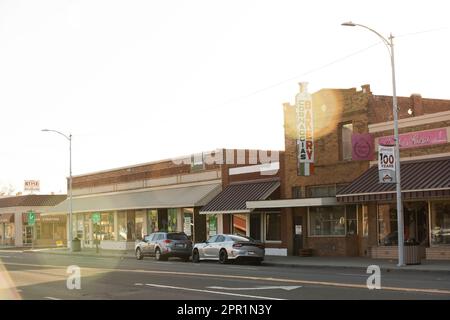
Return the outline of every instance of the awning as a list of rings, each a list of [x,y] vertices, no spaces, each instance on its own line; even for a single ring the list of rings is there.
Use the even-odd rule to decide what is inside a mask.
[[[219,194],[200,210],[200,214],[216,214],[239,213],[249,213],[254,209],[247,208],[246,203],[247,201],[266,200],[280,185],[280,180],[269,180],[271,181],[249,182],[242,182],[230,184]]]
[[[214,183],[214,184],[197,185],[191,186],[144,190],[91,195],[73,197],[72,202],[72,212],[77,213],[88,212],[124,210],[143,209],[170,208],[194,207],[203,206],[221,191],[221,184]],[[46,214],[61,213],[67,213],[69,209],[69,198],[65,201],[45,212]]]
[[[7,213],[5,214],[0,214],[0,223],[13,223],[14,221],[14,214],[12,213]]]
[[[315,198],[293,199],[270,200],[262,201],[246,201],[247,208],[255,209],[260,208],[281,208],[304,207],[327,206],[333,206],[338,204],[335,197],[325,197],[323,198]]]
[[[404,162],[401,163],[401,180],[402,200],[417,199],[424,199],[450,196],[450,157],[446,157],[427,160]],[[379,201],[392,201],[396,199],[396,184],[383,184],[378,182],[378,167],[374,166],[370,168],[352,183],[340,191],[336,196],[339,202],[356,202]]]

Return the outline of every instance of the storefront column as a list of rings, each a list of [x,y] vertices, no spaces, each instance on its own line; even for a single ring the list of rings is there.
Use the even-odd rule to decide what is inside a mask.
[[[177,232],[183,232],[184,230],[184,219],[183,208],[177,208],[177,229],[176,227]]]
[[[223,214],[218,214],[216,215],[217,219],[217,232],[218,234],[222,234],[224,233],[223,228]]]
[[[116,211],[115,210],[113,214],[114,218],[114,227],[113,225],[114,231],[114,238],[117,242],[119,238],[118,221],[118,212]]]
[[[20,247],[24,246],[23,245],[23,222],[22,213],[16,213],[18,212],[14,213],[15,229],[15,246]]]

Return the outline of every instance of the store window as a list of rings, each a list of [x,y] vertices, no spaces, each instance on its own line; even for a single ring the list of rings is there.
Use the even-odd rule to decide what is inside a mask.
[[[360,206],[360,207],[362,214],[362,236],[364,237],[368,237],[368,206],[364,205]]]
[[[217,234],[217,215],[213,214],[208,214],[206,218],[207,226],[207,232],[208,238]]]
[[[184,208],[183,211],[183,230],[185,234],[189,237],[192,237],[193,233],[193,223],[194,209],[192,208]]]
[[[246,236],[247,234],[247,227],[248,229],[247,222],[247,215],[245,214],[233,214],[232,217],[232,233],[236,235]]]
[[[345,206],[324,206],[322,207],[311,207],[309,210],[309,232],[310,236],[345,236],[346,223],[345,222]]]
[[[101,240],[115,240],[114,229],[114,215],[111,211],[106,213],[101,213],[101,217],[98,235],[98,239]]]
[[[346,234],[349,235],[356,235],[357,233],[357,215],[356,206],[354,205],[348,205],[350,206],[346,206]]]
[[[294,199],[298,199],[302,198],[302,193],[301,186],[296,186],[292,187],[292,198]]]
[[[268,241],[281,241],[281,214],[278,212],[274,212],[272,213],[266,213],[264,214],[265,220],[265,240]]]
[[[438,202],[432,202],[431,207],[431,243],[434,245],[450,245],[450,201],[440,201]]]
[[[341,160],[345,160],[344,161],[353,159],[352,158],[352,146],[351,139],[353,132],[353,124],[351,123],[343,123],[345,124],[341,124],[340,131],[340,148]]]
[[[427,218],[427,202],[419,201],[417,202],[407,202],[403,204],[404,230],[404,239],[406,243],[413,243],[425,245],[428,245]],[[398,244],[398,231],[397,216],[396,203],[392,203],[388,204],[378,204],[378,243],[382,246],[394,246]]]
[[[158,231],[158,214],[156,209],[150,209],[148,210],[147,211],[147,234],[150,234]]]
[[[119,211],[117,214],[118,236],[118,240],[121,241],[126,241],[127,239],[127,212],[125,211]]]
[[[141,211],[136,211],[135,216],[135,229],[136,239],[141,241],[146,234],[146,214],[145,210],[139,210]]]
[[[348,185],[349,184],[332,184],[330,185],[321,185],[307,186],[305,189],[307,198],[314,198],[331,197],[335,197],[337,192],[338,192],[342,189]]]
[[[177,217],[178,209],[168,209],[168,232],[176,232],[177,230]]]

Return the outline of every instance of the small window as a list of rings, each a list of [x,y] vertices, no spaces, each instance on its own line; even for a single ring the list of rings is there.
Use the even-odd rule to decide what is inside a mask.
[[[167,234],[167,239],[174,240],[188,240],[188,238],[186,234],[184,233],[171,233]]]
[[[294,199],[298,199],[302,198],[301,186],[295,186],[293,187],[292,188],[292,198]]]
[[[217,239],[218,235],[215,235],[211,237],[207,240],[209,243],[216,242],[216,237]]]
[[[343,123],[345,124],[341,124],[340,131],[340,150],[341,160],[347,161],[352,159],[352,145],[351,140],[353,132],[353,124],[351,123]]]
[[[217,236],[215,243],[216,242],[224,242],[225,241],[225,237],[221,235]]]

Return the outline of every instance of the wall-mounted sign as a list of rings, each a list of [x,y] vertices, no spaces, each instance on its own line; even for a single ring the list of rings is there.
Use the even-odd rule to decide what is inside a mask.
[[[100,221],[101,220],[100,213],[93,213],[91,217],[92,221],[94,224],[98,224]]]
[[[399,144],[401,149],[412,148],[447,143],[448,141],[447,132],[447,128],[441,128],[437,129],[424,131],[419,131],[402,134],[399,135]],[[381,145],[394,145],[394,136],[386,136],[384,137],[380,137],[378,143]]]
[[[314,129],[313,120],[313,114],[312,99],[307,90],[307,83],[300,83],[300,91],[296,96],[295,100],[297,143],[297,174],[301,176],[308,176],[312,174],[314,170],[314,137],[313,133]]]
[[[380,144],[379,149],[378,163],[379,175],[379,183],[396,183],[395,172],[395,155],[393,146],[381,146]]]
[[[191,217],[189,216],[185,217],[184,218],[184,232],[187,236],[191,236],[192,235],[191,228],[192,224],[191,223]]]
[[[374,152],[374,140],[372,134],[352,134],[352,160],[373,160]]]
[[[28,214],[28,224],[29,226],[33,226],[35,224],[36,216],[35,212],[33,211],[29,211]]]
[[[24,191],[40,191],[40,181],[38,180],[25,180],[24,183]]]

